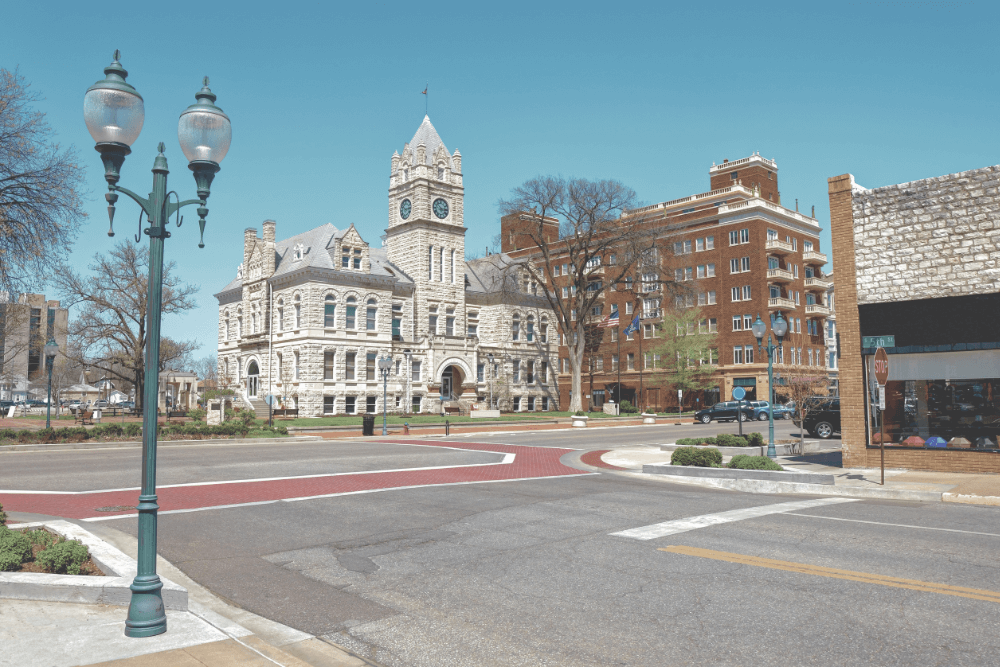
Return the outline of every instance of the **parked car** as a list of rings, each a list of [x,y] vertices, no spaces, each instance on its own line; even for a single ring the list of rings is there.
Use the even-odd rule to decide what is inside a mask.
[[[737,400],[717,403],[709,408],[703,409],[695,413],[694,420],[706,424],[712,421],[733,421],[737,419],[738,404]],[[739,410],[739,420],[745,422],[754,418],[754,411],[749,403],[743,402],[742,406]]]
[[[774,419],[776,420],[780,419],[789,420],[793,419],[795,415],[794,407],[790,407],[787,405],[775,404],[773,408],[774,414]]]
[[[841,432],[840,397],[827,397],[817,396],[806,399],[803,405],[805,415],[803,427],[809,435],[824,439],[830,438],[834,432]]]
[[[12,401],[8,400],[2,400],[0,403],[0,411],[5,413],[10,410],[8,409],[16,404]]]
[[[116,404],[115,407],[121,408],[127,410],[135,410],[135,405],[134,401],[123,401]]]
[[[79,410],[85,407],[83,403],[78,400],[74,400],[69,402],[65,407],[70,410],[73,411]]]
[[[95,402],[93,406],[94,409],[106,409],[110,407],[109,401],[101,399]]]

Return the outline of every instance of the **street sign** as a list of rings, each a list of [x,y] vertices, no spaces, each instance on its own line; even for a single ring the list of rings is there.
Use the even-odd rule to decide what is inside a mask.
[[[889,360],[884,348],[879,347],[874,356],[874,372],[876,380],[879,385],[885,385],[888,379],[889,369]]]
[[[278,400],[273,394],[268,394],[265,398],[265,402],[270,406],[274,407],[277,404]]]
[[[885,386],[880,384],[878,387],[878,403],[880,411],[884,411],[886,403],[885,397],[886,393],[885,390]]]
[[[895,347],[894,335],[889,335],[887,336],[865,336],[862,340],[862,348]]]
[[[679,389],[678,392],[678,399],[679,401],[682,400],[682,390]]]
[[[743,387],[739,386],[734,387],[732,394],[735,400],[741,400],[745,397],[746,393]]]

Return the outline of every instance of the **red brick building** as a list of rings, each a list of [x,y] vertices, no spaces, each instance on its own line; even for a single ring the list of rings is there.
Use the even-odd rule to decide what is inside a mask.
[[[606,329],[593,356],[593,383],[588,358],[584,360],[583,384],[584,404],[596,407],[609,400],[622,399],[658,410],[677,409],[677,394],[663,378],[662,364],[655,352],[665,333],[656,331],[665,311],[700,308],[700,322],[691,335],[718,333],[709,362],[718,367],[707,390],[684,398],[685,407],[710,405],[720,400],[731,400],[733,386],[744,386],[749,400],[768,397],[766,353],[758,353],[750,325],[758,314],[764,319],[780,310],[789,322],[791,330],[775,372],[779,375],[785,365],[814,366],[817,374],[826,374],[825,348],[826,295],[830,285],[821,272],[828,259],[820,250],[818,221],[781,205],[776,163],[756,155],[731,162],[726,160],[709,168],[710,190],[631,211],[656,231],[657,267],[633,270],[630,283],[606,290],[601,304],[589,315],[592,321],[603,320],[617,308],[620,326]],[[521,222],[513,215],[502,220],[501,243],[503,252],[516,256],[539,253],[517,229]],[[568,409],[571,385],[566,346],[560,345],[559,377],[561,409]],[[617,339],[636,314],[641,315],[642,330],[626,339]],[[567,283],[567,267],[553,271],[557,295]],[[615,264],[615,256],[601,258],[604,264]],[[553,264],[559,264],[558,246],[554,247]],[[553,234],[557,234],[557,222],[552,220]],[[678,292],[683,296],[663,297]]]

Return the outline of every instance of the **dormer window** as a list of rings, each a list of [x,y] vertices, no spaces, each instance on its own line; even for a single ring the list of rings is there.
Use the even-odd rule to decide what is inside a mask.
[[[403,173],[403,182],[407,182],[409,178],[409,170],[404,168]]]
[[[445,176],[445,170],[443,166],[439,165],[437,169],[438,176],[438,180],[444,180]]]
[[[361,270],[362,249],[345,246],[342,249],[342,268],[347,269],[352,268],[356,270]]]
[[[303,257],[304,247],[302,244],[297,244],[293,250],[293,261],[301,261]]]

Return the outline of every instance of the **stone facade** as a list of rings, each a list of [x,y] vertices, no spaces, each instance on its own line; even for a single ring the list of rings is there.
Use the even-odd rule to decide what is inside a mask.
[[[519,409],[528,409],[530,397],[536,410],[558,406],[555,376],[556,344],[539,338],[512,340],[513,318],[538,323],[554,321],[542,297],[498,291],[506,257],[499,254],[466,263],[461,153],[449,153],[426,116],[412,141],[391,158],[388,223],[383,247],[373,248],[352,225],[343,230],[328,224],[277,242],[275,221],[264,221],[262,238],[253,227],[244,232],[244,257],[235,279],[216,295],[219,302],[219,371],[221,380],[239,389],[245,401],[257,406],[269,392],[302,416],[383,411],[383,382],[376,363],[385,355],[393,359],[385,389],[387,412],[467,410],[488,397],[492,378],[504,378],[507,393],[522,400]],[[488,369],[487,354],[495,355],[495,369]]]
[[[1000,165],[869,190],[851,182],[854,242],[859,304],[899,301],[996,292],[1000,290],[1000,211],[999,203]]]

